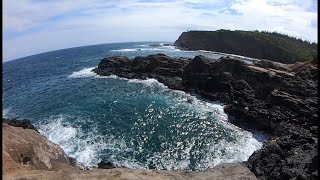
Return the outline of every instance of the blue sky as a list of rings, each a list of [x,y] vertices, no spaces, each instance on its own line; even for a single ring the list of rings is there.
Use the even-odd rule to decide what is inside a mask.
[[[227,29],[234,30],[261,30],[276,31],[304,39],[313,42],[317,42],[317,0],[311,0],[197,0],[178,0],[174,1],[164,0],[56,0],[49,1],[45,0],[21,0],[17,1],[3,0],[3,62],[26,56],[48,51],[78,46],[118,42],[143,41],[175,41],[182,32],[188,29],[207,30]]]

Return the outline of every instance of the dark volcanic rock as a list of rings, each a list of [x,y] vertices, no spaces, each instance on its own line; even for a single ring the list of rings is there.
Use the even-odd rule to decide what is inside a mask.
[[[154,78],[158,80],[159,82],[164,83],[169,87],[173,89],[182,89],[182,79],[183,69],[188,63],[191,59],[183,58],[172,58],[167,56],[163,54],[157,54],[144,57],[139,56],[130,61],[127,57],[116,56],[118,57],[111,57],[103,59],[99,64],[98,68],[92,70],[99,75],[103,76],[107,76],[113,74],[122,77],[130,79],[134,78],[139,79]]]
[[[254,153],[245,164],[259,179],[312,179],[318,177],[317,149],[318,145],[317,135],[318,131],[318,111],[317,104],[318,66],[311,63],[299,63],[291,65],[285,65],[262,60],[251,65],[239,60],[228,57],[223,57],[218,60],[209,59],[203,56],[197,56],[193,59],[181,58],[172,58],[162,54],[157,54],[144,57],[137,57],[132,60],[122,57],[110,57],[101,61],[98,68],[92,70],[101,76],[113,74],[122,77],[143,79],[154,78],[171,88],[197,93],[210,100],[218,100],[225,103],[225,111],[229,116],[232,123],[250,129],[257,129],[265,131],[272,135],[274,139],[267,142],[262,149]]]
[[[101,161],[102,162],[98,163],[98,168],[101,169],[109,169],[116,168],[116,167],[113,163],[109,161],[103,161],[105,160]]]
[[[11,126],[18,127],[22,127],[24,129],[32,129],[38,132],[39,133],[35,126],[31,124],[31,121],[29,120],[24,119],[20,120],[16,119],[10,119],[2,118],[2,122],[5,123],[6,123]]]
[[[110,161],[103,160],[99,163],[98,164],[98,168],[101,169],[106,169],[121,168],[128,168],[126,167],[125,166],[116,164]]]
[[[261,179],[291,179],[296,177],[298,179],[317,179],[318,175],[318,160],[317,158],[318,154],[317,150],[318,146],[315,138],[307,135],[302,135],[297,133],[295,134],[287,135],[275,139],[265,144],[263,148],[253,153],[246,163],[245,163],[254,174]]]
[[[71,166],[76,166],[77,164],[77,160],[75,158],[71,157],[69,157],[69,162]]]

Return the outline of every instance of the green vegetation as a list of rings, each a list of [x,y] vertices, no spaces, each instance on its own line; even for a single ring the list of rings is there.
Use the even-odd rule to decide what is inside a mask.
[[[300,60],[312,60],[313,56],[317,54],[317,44],[315,43],[311,43],[307,41],[303,41],[302,39],[296,37],[292,37],[288,35],[283,34],[276,32],[260,31],[262,32],[256,31],[252,32],[248,31],[238,31],[242,33],[247,33],[247,35],[256,37],[257,38],[262,41],[266,41],[267,42],[271,45],[276,46],[280,48],[284,51]]]
[[[234,31],[222,29],[215,31],[191,31],[182,33],[181,35],[175,44],[183,48],[197,50],[201,49],[241,55],[263,59],[268,59],[279,62],[286,63],[293,63],[299,61],[305,61],[312,60],[317,54],[317,43],[311,43],[298,38],[276,32],[258,31],[244,31],[238,30]]]

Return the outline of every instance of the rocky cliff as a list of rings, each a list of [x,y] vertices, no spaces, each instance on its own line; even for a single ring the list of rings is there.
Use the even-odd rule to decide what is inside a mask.
[[[294,178],[307,179],[316,179],[318,175],[318,154],[317,150],[318,146],[318,111],[317,104],[318,68],[316,63],[310,62],[298,63],[287,65],[264,60],[248,64],[241,60],[224,56],[218,60],[209,59],[203,56],[197,56],[193,59],[187,58],[174,58],[161,54],[157,54],[144,57],[137,57],[130,59],[121,56],[104,58],[93,71],[99,75],[106,76],[113,74],[121,77],[143,79],[154,78],[171,88],[198,94],[210,100],[218,100],[226,104],[225,111],[229,116],[230,122],[249,130],[259,129],[271,134],[273,138],[264,144],[263,148],[253,154],[245,164],[260,179],[290,179]]]
[[[215,51],[225,53],[235,54],[260,59],[267,59],[278,62],[290,64],[299,61],[305,61],[312,60],[317,53],[317,46],[315,43],[311,43],[277,33],[273,33],[253,31],[241,31],[220,30],[216,31],[195,31],[183,32],[179,37],[174,44],[182,49],[193,50],[202,50]]]

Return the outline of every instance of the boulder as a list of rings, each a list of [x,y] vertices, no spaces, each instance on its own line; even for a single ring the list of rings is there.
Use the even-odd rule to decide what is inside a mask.
[[[112,162],[108,161],[106,161],[102,160],[99,164],[98,162],[98,168],[101,169],[109,169],[116,168],[116,167]]]

